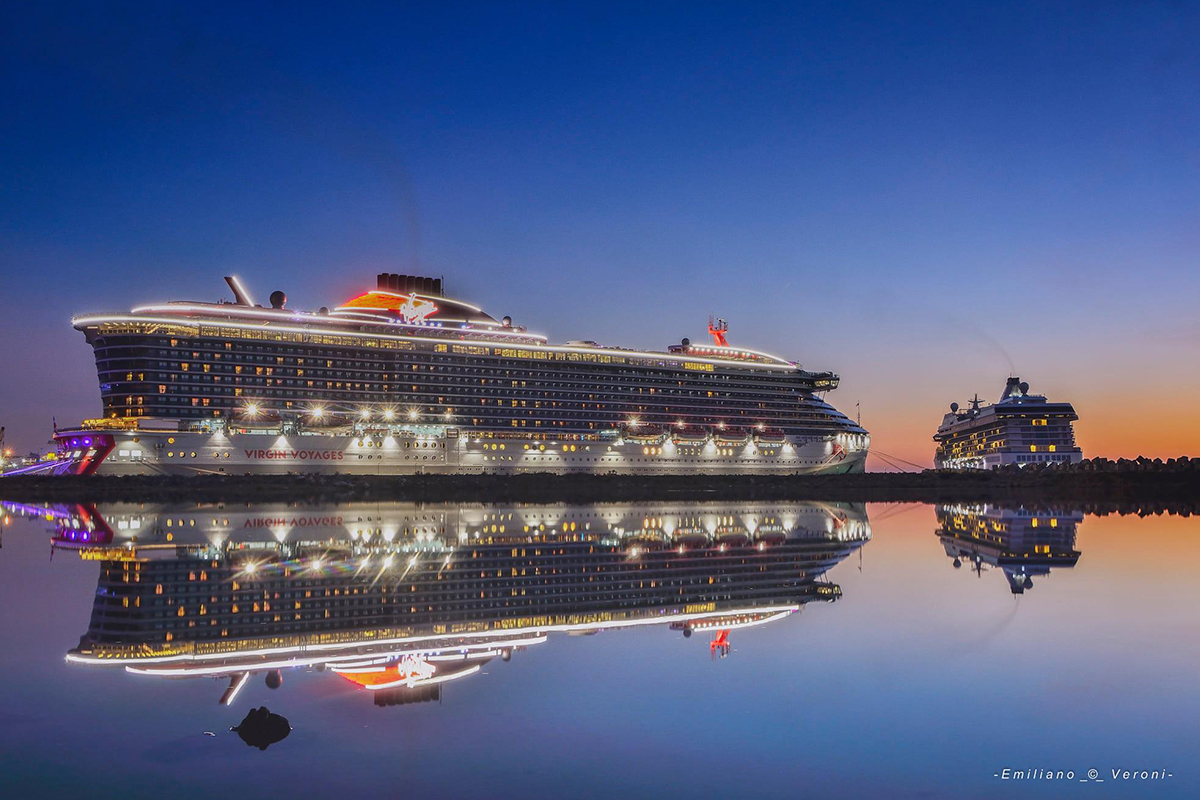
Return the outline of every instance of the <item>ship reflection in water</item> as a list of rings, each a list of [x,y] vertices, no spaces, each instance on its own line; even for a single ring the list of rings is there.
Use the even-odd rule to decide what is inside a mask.
[[[329,506],[136,505],[64,506],[37,512],[54,523],[54,549],[68,548],[101,566],[89,628],[67,658],[74,665],[118,667],[142,676],[215,679],[228,683],[219,701],[230,705],[253,676],[278,689],[288,669],[311,668],[354,683],[382,706],[437,700],[446,684],[474,674],[484,665],[557,637],[652,626],[709,639],[707,652],[726,656],[737,629],[767,624],[798,612],[811,601],[835,601],[842,592],[824,574],[871,538],[865,507],[846,503],[674,503],[578,506],[458,506],[391,503]]]
[[[937,535],[956,569],[966,565],[979,576],[996,567],[1002,571],[1014,595],[1020,595],[1033,588],[1035,576],[1048,576],[1053,569],[1070,568],[1077,564],[1081,553],[1075,549],[1076,528],[1083,519],[1083,513],[1061,510],[1010,508],[987,505],[940,505],[935,508],[938,525]]]

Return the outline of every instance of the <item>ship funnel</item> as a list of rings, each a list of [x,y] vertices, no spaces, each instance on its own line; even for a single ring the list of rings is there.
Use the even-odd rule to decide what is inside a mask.
[[[226,276],[224,279],[232,291],[238,305],[253,306],[253,301],[239,280],[234,276]]]
[[[403,295],[414,293],[421,295],[436,297],[443,297],[443,279],[390,273],[378,273],[377,278],[377,288],[380,290]]]

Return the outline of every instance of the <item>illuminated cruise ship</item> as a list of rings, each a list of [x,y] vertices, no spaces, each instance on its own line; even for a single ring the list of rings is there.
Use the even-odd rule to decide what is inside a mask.
[[[553,345],[505,317],[497,320],[476,306],[446,296],[441,280],[381,273],[377,287],[333,308],[307,312],[288,310],[283,292],[272,293],[269,308],[257,305],[236,278],[228,278],[234,302],[175,302],[137,307],[126,313],[78,315],[72,322],[94,348],[104,414],[75,429],[56,432],[60,458],[49,468],[62,473],[171,474],[290,472],[408,473],[415,472],[789,473],[862,471],[869,446],[868,432],[822,399],[840,380],[831,372],[809,372],[793,361],[729,344],[724,320],[709,321],[710,344],[679,343],[662,351],[641,351],[582,341]]]
[[[727,655],[732,631],[784,619],[812,601],[836,601],[841,592],[824,574],[872,537],[864,506],[844,503],[665,503],[573,505],[475,505],[380,503],[315,506],[220,504],[25,507],[6,503],[9,511],[44,517],[53,525],[53,544],[100,564],[88,631],[66,657],[74,665],[118,666],[138,675],[227,679],[223,702],[230,703],[251,674],[261,674],[274,689],[290,667],[326,670],[371,692],[382,706],[437,698],[442,684],[476,673],[483,664],[559,636],[649,627],[713,636],[703,651]]]
[[[934,437],[936,442],[935,465],[937,469],[994,469],[1001,466],[1058,463],[1079,463],[1082,459],[1082,450],[1076,445],[1072,423],[1079,418],[1070,402],[1049,402],[1045,396],[1029,393],[1029,384],[1010,376],[998,403],[985,406],[976,394],[968,408],[961,411],[957,403],[952,403]]]

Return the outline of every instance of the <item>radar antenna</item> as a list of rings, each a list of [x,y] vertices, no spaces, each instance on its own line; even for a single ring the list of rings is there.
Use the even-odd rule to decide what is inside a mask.
[[[728,330],[728,323],[722,318],[717,318],[714,325],[714,318],[710,314],[708,328],[708,332],[713,338],[716,345],[722,347],[727,347],[728,345],[726,334]]]

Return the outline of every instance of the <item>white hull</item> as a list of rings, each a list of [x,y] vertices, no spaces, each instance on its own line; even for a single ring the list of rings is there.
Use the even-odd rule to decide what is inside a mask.
[[[778,444],[753,440],[739,445],[722,444],[712,439],[697,443],[675,443],[669,438],[657,444],[610,438],[539,440],[523,437],[501,437],[457,429],[407,429],[401,427],[366,433],[305,433],[117,430],[61,432],[56,436],[65,459],[91,463],[86,472],[103,475],[315,474],[400,475],[424,473],[462,474],[567,473],[620,474],[799,474],[863,472],[870,440],[865,436],[846,435]],[[89,442],[103,439],[105,454],[81,445],[86,433]]]

